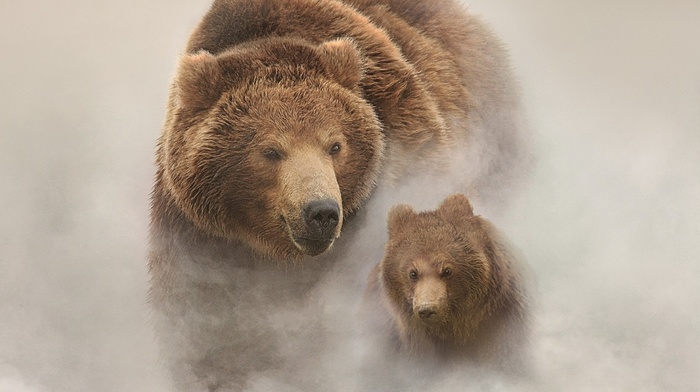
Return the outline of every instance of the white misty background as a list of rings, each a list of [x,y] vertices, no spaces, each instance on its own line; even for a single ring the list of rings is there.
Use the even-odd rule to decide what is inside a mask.
[[[533,131],[536,161],[530,181],[499,225],[526,256],[537,284],[533,350],[545,386],[552,390],[694,390],[700,382],[696,367],[700,360],[700,152],[700,26],[700,3],[693,1],[560,2],[552,0],[521,1],[469,1],[470,10],[485,17],[511,51],[514,71],[520,80],[525,108]],[[145,303],[147,284],[146,254],[149,194],[153,172],[152,157],[164,114],[168,84],[187,37],[209,5],[209,1],[70,1],[0,0],[0,333],[0,391],[166,391]]]

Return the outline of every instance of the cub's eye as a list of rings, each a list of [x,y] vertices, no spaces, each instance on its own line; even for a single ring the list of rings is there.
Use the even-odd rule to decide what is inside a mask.
[[[335,155],[339,153],[341,148],[340,143],[335,143],[329,150],[329,154],[331,155]]]
[[[263,150],[263,155],[267,158],[271,160],[277,160],[281,159],[281,155],[280,154],[277,150],[271,148],[267,148]]]
[[[413,270],[412,269],[409,273],[409,278],[412,280],[416,280],[418,278],[418,274],[417,271]]]
[[[450,277],[452,274],[452,269],[448,267],[443,270],[442,275],[445,278]]]

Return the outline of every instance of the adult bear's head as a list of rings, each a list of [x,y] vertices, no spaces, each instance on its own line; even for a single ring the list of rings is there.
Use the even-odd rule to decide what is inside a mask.
[[[299,258],[303,255],[317,255],[327,250],[339,235],[344,219],[367,199],[376,182],[384,149],[384,140],[380,124],[371,105],[364,100],[359,85],[362,75],[362,58],[351,40],[339,39],[315,45],[304,41],[286,38],[268,38],[246,44],[215,55],[203,51],[184,56],[175,79],[170,109],[161,143],[161,160],[165,184],[179,207],[200,228],[213,235],[244,242],[260,254],[279,259]]]

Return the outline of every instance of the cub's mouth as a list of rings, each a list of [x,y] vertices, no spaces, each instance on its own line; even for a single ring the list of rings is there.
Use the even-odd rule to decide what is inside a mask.
[[[441,324],[444,320],[442,309],[436,304],[422,304],[413,308],[414,316],[417,316],[418,321],[426,325],[432,325]]]

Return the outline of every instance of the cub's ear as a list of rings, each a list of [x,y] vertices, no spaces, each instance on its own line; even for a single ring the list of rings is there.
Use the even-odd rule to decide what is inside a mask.
[[[406,204],[400,204],[392,207],[388,214],[388,227],[389,233],[393,232],[402,228],[409,220],[412,217],[416,214],[412,207]]]
[[[325,42],[320,45],[321,57],[327,72],[332,78],[345,88],[352,89],[357,87],[362,77],[362,58],[352,39],[348,38],[341,38]]]
[[[462,194],[452,194],[445,199],[440,205],[438,209],[439,213],[447,220],[452,222],[465,220],[474,216],[472,207],[467,197]]]
[[[181,59],[175,82],[179,107],[196,110],[209,108],[220,96],[222,89],[222,71],[216,57],[207,51],[201,51],[194,54],[187,54]]]

